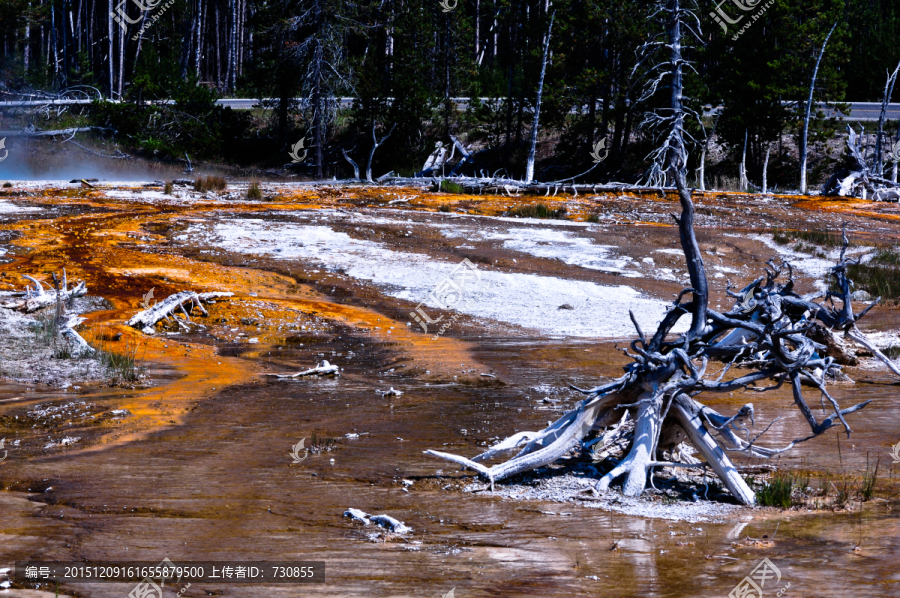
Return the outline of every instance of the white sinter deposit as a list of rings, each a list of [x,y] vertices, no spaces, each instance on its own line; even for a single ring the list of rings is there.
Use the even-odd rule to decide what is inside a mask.
[[[391,250],[379,243],[352,238],[327,226],[265,221],[260,219],[231,219],[203,225],[193,225],[175,239],[208,245],[228,251],[309,262],[379,286],[387,295],[425,305],[432,320],[449,314],[431,292],[460,264],[416,253]],[[589,282],[544,276],[479,269],[481,280],[466,287],[464,299],[452,306],[457,312],[537,330],[546,335],[582,337],[631,337],[635,332],[627,313],[633,310],[644,331],[654,330],[665,312],[667,303],[648,298],[629,286],[604,286]],[[565,303],[573,309],[558,309]]]

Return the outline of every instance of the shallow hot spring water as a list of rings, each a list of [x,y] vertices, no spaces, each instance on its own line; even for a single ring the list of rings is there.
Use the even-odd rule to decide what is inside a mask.
[[[627,309],[635,310],[645,331],[652,328],[683,283],[685,269],[669,215],[677,205],[654,198],[579,198],[570,200],[569,214],[601,212],[600,224],[503,218],[502,211],[525,198],[460,197],[411,190],[325,189],[281,184],[267,203],[119,185],[83,190],[50,183],[2,198],[0,287],[21,290],[23,273],[43,279],[65,267],[70,280],[85,279],[91,296],[103,298],[79,330],[90,343],[109,348],[132,346],[145,377],[131,386],[70,382],[64,387],[32,382],[23,374],[0,383],[0,434],[9,456],[0,464],[0,572],[18,560],[89,561],[323,561],[326,581],[318,585],[196,584],[164,588],[165,595],[254,597],[345,596],[579,596],[728,596],[767,558],[781,577],[766,577],[762,596],[900,596],[900,501],[889,447],[900,441],[898,385],[883,369],[847,368],[855,383],[835,386],[841,404],[875,399],[851,418],[851,438],[831,433],[809,441],[775,462],[782,470],[809,471],[812,482],[857,475],[880,462],[875,497],[852,510],[786,511],[691,502],[692,511],[661,500],[653,518],[584,504],[504,499],[487,491],[465,492],[474,476],[421,453],[431,448],[471,456],[501,437],[546,426],[577,399],[567,384],[585,387],[618,374],[628,361],[618,349],[633,335]],[[699,235],[717,302],[725,303],[725,280],[750,281],[776,250],[759,237],[761,228],[856,218],[776,201],[745,210],[746,196],[702,198]],[[163,322],[151,336],[124,326],[153,288],[156,301],[181,290],[234,292],[186,327]],[[763,427],[778,415],[765,444],[780,447],[808,430],[785,389],[770,393],[716,397],[709,405],[727,413],[752,400]],[[479,273],[463,299],[435,292],[465,258]],[[412,531],[388,535],[342,515],[349,508],[395,517]],[[125,597],[134,584],[95,583],[60,586],[59,596]],[[299,372],[325,360],[342,368],[340,377],[277,379],[264,374]],[[9,585],[0,573],[0,597],[52,597],[57,587]],[[870,332],[890,335],[900,327],[897,308],[878,308]],[[891,239],[900,229],[888,218],[857,226]],[[424,330],[409,314],[419,308],[439,323]],[[797,279],[804,292],[816,289],[816,276],[801,269]],[[309,456],[293,465],[290,453],[302,438]],[[437,209],[448,201],[462,207],[449,214]]]

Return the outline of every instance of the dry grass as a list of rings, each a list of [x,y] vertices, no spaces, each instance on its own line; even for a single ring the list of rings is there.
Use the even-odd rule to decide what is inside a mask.
[[[215,191],[226,190],[227,184],[224,178],[210,175],[205,177],[201,176],[196,179],[194,183],[194,191],[205,192],[215,190]]]
[[[164,193],[167,195],[171,195],[173,191],[173,184],[170,180],[165,183],[164,189]]]

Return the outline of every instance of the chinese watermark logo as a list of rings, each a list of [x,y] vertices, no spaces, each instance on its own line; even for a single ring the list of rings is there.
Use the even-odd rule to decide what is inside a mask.
[[[764,558],[751,573],[750,575],[746,577],[729,593],[729,598],[762,598],[763,594],[762,590],[768,581],[771,589],[781,581],[781,572],[768,558]],[[792,585],[788,582],[776,592],[776,596],[780,598],[786,590]]]
[[[8,150],[5,149],[5,145],[6,137],[5,137],[1,139],[0,140],[0,147],[4,152],[2,157],[0,157],[0,163],[8,157]]]
[[[4,439],[0,439],[0,449],[4,449],[3,457],[1,459],[0,457],[0,462],[2,462],[7,458],[8,452],[4,447],[5,443],[5,437]]]
[[[156,287],[152,287],[148,293],[143,296],[143,301],[139,304],[146,309],[150,309],[155,303],[150,303],[150,301],[153,297],[153,292]]]
[[[292,158],[292,163],[298,163],[304,160],[308,152],[304,147],[305,137],[299,140],[292,148],[288,155]],[[302,156],[298,155],[300,150],[304,150]]]
[[[895,163],[900,162],[900,141],[898,141],[892,146],[892,150],[890,154],[890,159]],[[2,140],[0,140],[0,148],[2,148]]]
[[[590,154],[593,159],[594,164],[600,163],[608,157],[609,151],[606,147],[606,138],[604,138],[599,141],[593,146],[593,150]],[[599,155],[601,150],[605,150],[605,153],[601,156]]]
[[[173,579],[178,569],[168,558],[164,558],[154,569],[158,570],[162,569],[163,575],[160,576],[160,583],[158,586],[151,577],[146,577],[133,588],[126,597],[128,598],[163,598],[163,592],[162,588],[165,584],[165,580],[171,577],[167,575],[171,570]],[[192,584],[189,583],[176,594],[176,598],[180,598],[190,586]],[[174,583],[178,583],[177,579]],[[180,580],[180,573],[178,578]]]
[[[724,33],[728,33],[728,25],[734,25],[742,21],[746,15],[741,14],[735,19],[731,19],[722,8],[726,0],[722,0],[716,7],[715,12],[708,13],[722,28]],[[750,16],[750,20],[746,22],[742,28],[732,37],[732,40],[736,40],[764,13],[766,9],[774,3],[774,0],[770,0],[755,14]],[[730,0],[740,11],[747,12],[756,9],[762,0]]]
[[[893,459],[893,463],[900,463],[900,441],[892,447],[891,455]],[[0,448],[2,448],[2,441],[0,441]]]
[[[448,277],[440,281],[436,287],[429,295],[429,299],[443,309],[449,309],[458,304],[465,297],[465,290],[468,285],[477,285],[481,280],[481,271],[466,257],[460,264],[455,267]],[[443,320],[444,316],[434,319],[430,318],[425,312],[422,306],[425,302],[417,304],[415,312],[410,312],[410,316],[421,326],[424,332],[428,335],[428,324],[437,324]],[[431,340],[435,340],[448,329],[451,324],[461,316],[456,314],[442,326],[440,330]]]
[[[305,449],[304,445],[305,437],[292,447],[292,452],[288,454],[295,460],[290,464],[295,464],[303,462],[308,456],[308,449]],[[302,449],[305,452],[301,458],[299,454]]]
[[[122,6],[129,0],[123,0],[116,6],[116,13],[110,12],[110,16],[118,23],[124,32],[127,32],[128,26],[126,23],[134,25],[144,20],[144,24],[139,31],[131,37],[131,41],[137,41],[140,37],[151,25],[157,21],[160,17],[176,0],[169,0],[156,14],[153,18],[148,20],[143,14],[133,20],[128,17],[125,8]],[[147,12],[159,5],[162,0],[145,0],[146,4],[142,4],[140,0],[130,0],[140,9],[141,13]]]
[[[443,9],[442,12],[446,13],[455,10],[458,4],[458,0],[452,0],[452,6],[450,3],[451,0],[440,0],[439,4],[440,4]]]

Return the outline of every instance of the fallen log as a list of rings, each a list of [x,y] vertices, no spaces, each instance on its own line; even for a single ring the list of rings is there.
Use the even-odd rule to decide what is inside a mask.
[[[85,282],[81,281],[70,290],[67,285],[67,277],[63,269],[62,285],[58,292],[54,290],[44,290],[43,283],[28,275],[22,275],[25,279],[34,283],[34,288],[27,284],[25,291],[9,294],[16,299],[4,303],[0,303],[0,307],[31,313],[50,306],[60,301],[65,302],[77,297],[85,296],[87,292]]]
[[[194,306],[205,316],[209,315],[202,304],[214,299],[234,296],[232,292],[217,292],[197,293],[193,291],[182,291],[168,297],[164,300],[136,314],[126,322],[126,325],[139,329],[148,334],[153,334],[155,324],[164,319],[168,320],[170,315],[182,326],[186,326],[183,321],[175,316],[176,311],[180,310],[186,321],[190,322],[190,312]]]
[[[108,130],[101,127],[81,127],[79,128],[72,128],[56,130],[47,130],[45,131],[29,129],[20,130],[0,131],[0,137],[38,137],[62,135],[72,135],[81,132],[89,132],[93,130]]]

